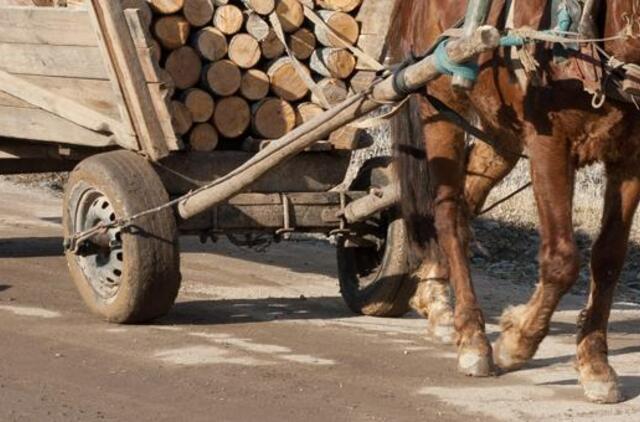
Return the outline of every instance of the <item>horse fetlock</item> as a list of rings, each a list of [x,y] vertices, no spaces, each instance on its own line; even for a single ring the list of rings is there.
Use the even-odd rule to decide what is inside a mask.
[[[447,280],[437,279],[426,279],[419,284],[415,295],[411,301],[411,306],[420,314],[428,319],[427,324],[427,335],[431,338],[439,342],[446,344],[450,344],[454,342],[455,338],[454,317],[451,302],[450,288]]]
[[[454,326],[454,320],[453,311],[449,303],[436,303],[431,309],[427,323],[427,332],[428,336],[444,344],[454,344],[456,333]]]

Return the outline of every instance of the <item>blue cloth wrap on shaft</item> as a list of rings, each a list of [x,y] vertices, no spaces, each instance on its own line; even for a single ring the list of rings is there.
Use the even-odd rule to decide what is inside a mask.
[[[460,76],[465,79],[470,81],[474,81],[477,79],[479,68],[477,64],[473,62],[459,64],[450,60],[447,50],[447,46],[448,40],[443,40],[438,46],[435,51],[435,64],[437,71],[443,74],[448,75]]]

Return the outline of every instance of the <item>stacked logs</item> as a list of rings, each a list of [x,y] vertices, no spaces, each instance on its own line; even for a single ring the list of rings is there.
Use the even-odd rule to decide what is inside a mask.
[[[154,56],[175,88],[171,103],[171,111],[175,130],[194,151],[212,151],[224,139],[226,144],[242,148],[244,138],[277,139],[323,111],[327,107],[346,99],[357,60],[345,43],[356,45],[359,35],[359,25],[354,16],[364,0],[123,0],[124,7],[138,8],[157,45]],[[303,4],[312,9],[333,31],[306,18]],[[279,33],[283,32],[287,46],[283,45]],[[335,136],[348,136],[343,130]],[[289,53],[297,59],[297,64],[290,58]],[[274,13],[278,18],[274,28]]]

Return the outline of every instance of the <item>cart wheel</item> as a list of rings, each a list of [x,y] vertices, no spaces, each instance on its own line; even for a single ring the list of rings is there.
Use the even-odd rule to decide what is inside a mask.
[[[396,216],[398,212],[392,209],[384,213],[381,218],[373,219],[362,224],[359,230],[367,233],[367,238],[375,240],[368,247],[350,247],[343,242],[338,245],[337,250],[338,273],[342,296],[349,308],[356,313],[372,316],[385,317],[396,317],[404,315],[410,308],[409,302],[415,291],[416,286],[411,276],[408,254],[408,241],[404,220]],[[354,183],[354,189],[367,189],[374,186],[381,187],[390,182],[392,178],[388,163],[377,159],[364,166],[361,174]]]
[[[82,297],[91,311],[111,322],[122,323],[136,323],[148,321],[166,314],[173,305],[180,286],[178,235],[175,218],[170,208],[135,221],[131,227],[110,229],[100,245],[94,244],[81,248],[77,254],[67,251],[66,255],[72,278]],[[159,206],[170,199],[157,174],[146,160],[133,152],[115,151],[94,156],[82,161],[72,173],[65,190],[64,215],[64,229],[66,238],[75,233],[89,229],[102,222],[108,222]]]

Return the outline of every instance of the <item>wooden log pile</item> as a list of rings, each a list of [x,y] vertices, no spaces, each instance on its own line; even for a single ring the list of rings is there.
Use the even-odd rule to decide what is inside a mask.
[[[248,137],[261,141],[279,138],[330,106],[344,100],[358,79],[358,58],[345,46],[356,45],[359,39],[361,26],[356,17],[364,0],[122,0],[125,8],[137,8],[154,41],[153,58],[166,75],[167,81],[174,88],[170,108],[175,131],[192,150],[210,151],[220,147],[242,149]],[[359,135],[357,130],[342,130],[331,137],[335,148],[350,149]],[[306,18],[303,5],[311,9],[331,30]],[[284,34],[285,47],[278,33]]]

